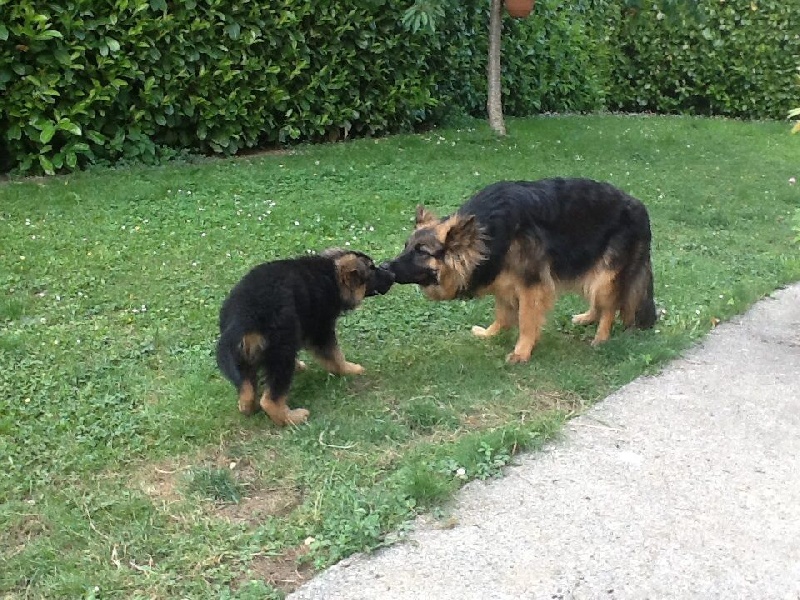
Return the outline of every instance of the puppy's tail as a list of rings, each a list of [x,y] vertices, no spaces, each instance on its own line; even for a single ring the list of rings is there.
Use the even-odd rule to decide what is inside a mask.
[[[262,334],[255,332],[246,332],[240,326],[233,325],[226,328],[222,333],[217,344],[217,365],[226,378],[239,388],[245,380],[245,374],[241,371],[244,368],[257,366],[267,346],[267,340]]]
[[[656,308],[654,300],[654,286],[652,268],[648,243],[640,242],[633,253],[632,260],[626,270],[622,306],[622,318],[626,327],[634,326],[640,329],[647,329],[653,327],[657,318]]]

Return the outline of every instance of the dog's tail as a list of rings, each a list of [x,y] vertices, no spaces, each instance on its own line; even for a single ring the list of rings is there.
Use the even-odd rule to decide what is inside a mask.
[[[239,389],[245,380],[245,375],[242,371],[243,367],[256,367],[267,346],[267,340],[262,334],[255,332],[249,332],[245,330],[237,323],[233,323],[224,329],[218,341],[216,354],[218,367],[227,379]]]
[[[634,312],[633,325],[640,329],[648,329],[654,326],[657,319],[657,314],[654,299],[654,286],[652,268],[649,256],[635,276],[628,291],[628,301]]]
[[[623,271],[621,314],[625,327],[634,326],[641,329],[647,329],[653,327],[657,319],[657,313],[654,298],[654,285],[650,251],[650,244],[651,238],[649,220],[646,210],[642,205],[642,214],[637,215],[640,221],[639,226],[641,236],[633,245],[627,265]]]

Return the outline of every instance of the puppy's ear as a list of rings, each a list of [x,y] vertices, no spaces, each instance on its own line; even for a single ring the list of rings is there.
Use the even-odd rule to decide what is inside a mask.
[[[347,251],[341,248],[335,247],[324,249],[320,254],[321,257],[327,258],[335,260],[343,256]]]
[[[474,215],[464,217],[457,215],[452,218],[452,223],[445,236],[444,245],[449,252],[459,253],[465,250],[476,249],[482,246],[482,238],[480,229]]]
[[[416,230],[431,225],[439,220],[438,217],[426,209],[421,204],[416,207],[415,222]]]
[[[355,254],[350,253],[346,253],[334,259],[339,279],[342,285],[352,289],[364,284],[367,276],[368,268]]]

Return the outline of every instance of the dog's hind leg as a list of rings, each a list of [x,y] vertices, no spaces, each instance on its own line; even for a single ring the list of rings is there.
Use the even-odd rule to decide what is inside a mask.
[[[265,391],[261,397],[260,404],[265,413],[269,416],[272,421],[279,426],[294,425],[298,425],[306,422],[310,414],[308,410],[303,408],[290,409],[287,404],[287,396],[281,396],[275,397],[271,395],[269,391]]]
[[[256,369],[250,368],[242,368],[243,379],[241,383],[238,387],[238,408],[241,413],[247,415],[253,415],[257,410],[257,404],[256,400],[257,392],[257,373]]]
[[[579,325],[588,325],[597,322],[599,317],[599,313],[595,306],[591,305],[589,311],[579,314],[572,316],[572,323]]]
[[[495,321],[487,328],[479,326],[473,326],[471,330],[474,335],[481,338],[490,338],[507,329],[513,326],[517,318],[517,309],[513,301],[503,297],[495,296]]]
[[[280,426],[301,424],[305,422],[310,414],[308,410],[302,408],[290,409],[287,404],[288,393],[294,373],[296,359],[288,352],[284,355],[269,357],[265,365],[267,373],[267,388],[262,395],[260,401],[260,406],[273,422]]]
[[[506,358],[507,363],[520,363],[529,361],[532,350],[538,341],[548,312],[555,303],[555,288],[552,280],[547,283],[543,282],[537,285],[520,289],[519,294],[519,337],[514,349]]]
[[[591,309],[597,316],[598,324],[595,336],[592,342],[594,347],[609,339],[612,328],[618,308],[617,273],[610,270],[604,270],[592,280],[590,295]]]

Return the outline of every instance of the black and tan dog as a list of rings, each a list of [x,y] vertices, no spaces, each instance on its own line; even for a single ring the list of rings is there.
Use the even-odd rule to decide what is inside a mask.
[[[453,215],[439,219],[419,205],[416,215],[416,228],[401,254],[386,265],[395,275],[396,284],[417,283],[427,297],[436,301],[491,295],[495,296],[495,321],[487,328],[476,326],[471,330],[477,337],[487,338],[518,323],[520,337],[506,361],[513,363],[528,361],[546,318],[559,292],[572,291],[582,293],[590,303],[589,310],[572,318],[578,324],[598,323],[593,345],[607,340],[618,310],[625,327],[651,328],[656,320],[650,252],[651,236],[649,216],[643,203],[611,185],[590,180],[553,178],[530,182],[523,181],[495,183],[479,191]]]
[[[258,265],[242,278],[222,304],[219,321],[221,334],[217,346],[217,362],[221,372],[237,387],[239,411],[249,415],[257,411],[258,374],[263,371],[266,376],[266,387],[258,404],[277,425],[298,424],[308,419],[309,411],[302,408],[288,409],[287,397],[295,369],[302,370],[306,365],[296,358],[300,348],[308,348],[327,371],[342,375],[363,374],[363,367],[346,361],[337,341],[335,328],[337,319],[343,312],[354,309],[368,296],[387,293],[393,282],[393,275],[388,270],[376,267],[371,258],[363,253],[338,249],[329,249],[317,255],[274,261]]]

